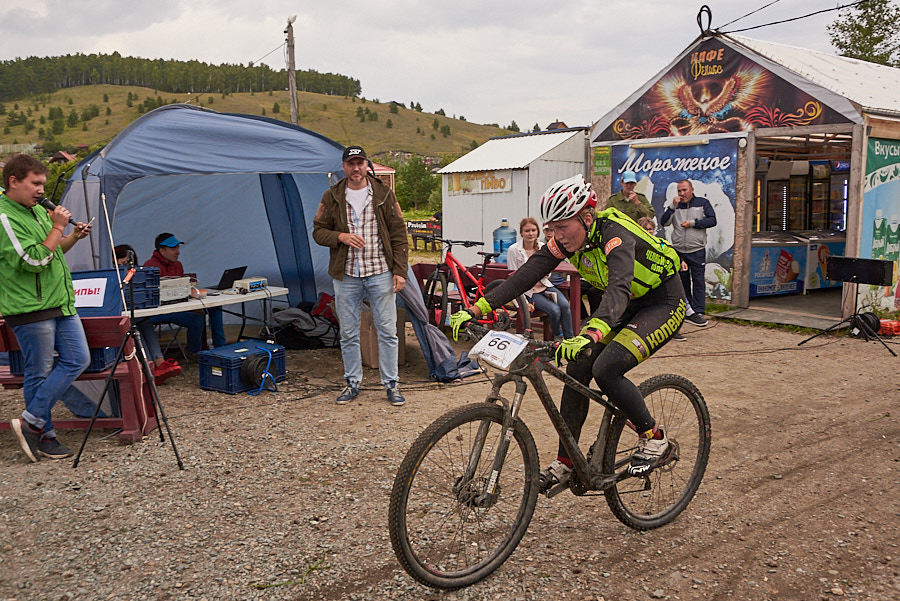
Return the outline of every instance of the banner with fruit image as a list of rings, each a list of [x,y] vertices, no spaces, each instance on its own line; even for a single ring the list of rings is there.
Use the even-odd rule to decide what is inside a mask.
[[[860,236],[860,257],[893,261],[893,284],[889,286],[859,285],[859,306],[871,309],[884,316],[895,316],[900,310],[900,288],[897,284],[900,261],[900,140],[869,138],[866,157],[866,173],[863,190],[862,225]]]

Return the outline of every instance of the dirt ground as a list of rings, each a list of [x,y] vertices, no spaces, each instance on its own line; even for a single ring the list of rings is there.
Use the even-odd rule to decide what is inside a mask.
[[[438,415],[459,404],[479,402],[490,387],[482,376],[447,385],[430,383],[411,327],[407,330],[408,362],[401,371],[407,405],[391,408],[377,383],[377,371],[367,370],[364,394],[348,406],[335,406],[342,370],[338,350],[288,351],[288,375],[276,393],[230,395],[200,390],[196,364],[160,387],[161,399],[186,470],[178,470],[170,441],[160,442],[157,433],[134,445],[120,445],[112,432],[93,432],[77,470],[70,460],[29,463],[9,430],[0,432],[0,599],[366,599],[531,600],[745,599],[760,600],[900,599],[900,375],[900,361],[878,344],[847,337],[822,337],[798,347],[802,334],[711,320],[707,328],[684,327],[688,342],[673,342],[632,373],[636,382],[661,372],[689,377],[704,395],[712,418],[712,450],[706,476],[694,501],[674,523],[646,534],[629,530],[610,514],[603,497],[541,496],[524,541],[501,568],[482,582],[461,591],[440,592],[418,585],[400,569],[391,549],[386,526],[389,493],[396,470],[413,439]],[[555,456],[555,437],[532,392],[522,416],[536,438],[543,465]],[[21,412],[21,392],[0,390],[0,412],[6,420]],[[77,450],[84,431],[62,431],[60,440]],[[583,443],[590,444],[600,411],[592,410]]]

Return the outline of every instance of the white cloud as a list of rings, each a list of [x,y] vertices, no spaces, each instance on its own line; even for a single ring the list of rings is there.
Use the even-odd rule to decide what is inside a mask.
[[[287,16],[295,13],[296,67],[336,72],[359,79],[366,97],[420,103],[429,112],[440,108],[473,121],[507,124],[514,119],[523,130],[559,119],[571,125],[588,125],[602,116],[666,66],[699,35],[695,8],[666,0],[627,1],[563,0],[552,3],[535,0],[480,2],[465,0],[449,3],[414,0],[385,0],[375,5],[339,5],[276,0],[237,1],[233,0],[155,0],[151,2],[126,2],[110,0],[36,0],[25,6],[0,8],[0,21],[4,26],[0,59],[98,52],[155,58],[248,64],[282,44]],[[740,34],[746,36],[832,52],[824,27],[838,16],[835,12]],[[798,0],[774,5],[725,29],[729,30],[798,16],[823,9],[821,0]],[[711,2],[715,27],[755,9],[741,0]],[[285,67],[281,49],[263,61],[277,70]]]

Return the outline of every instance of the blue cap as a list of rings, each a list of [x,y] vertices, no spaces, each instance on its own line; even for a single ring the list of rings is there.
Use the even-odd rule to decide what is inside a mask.
[[[625,183],[636,183],[637,181],[636,175],[634,171],[628,170],[623,172],[622,177],[622,181]]]
[[[184,243],[180,241],[173,235],[164,240],[160,241],[158,245],[166,247],[174,248]]]

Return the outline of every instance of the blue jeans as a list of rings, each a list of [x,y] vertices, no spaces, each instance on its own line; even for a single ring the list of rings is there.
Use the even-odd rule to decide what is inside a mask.
[[[694,312],[701,314],[705,313],[706,303],[705,272],[706,249],[701,250],[689,253],[683,253],[679,252],[680,257],[684,260],[688,267],[688,270],[679,272],[687,299]]]
[[[224,331],[223,312],[220,307],[213,307],[206,310],[209,317],[209,322],[213,344],[214,347],[218,348],[226,345],[226,339]]]
[[[51,418],[51,409],[70,386],[90,364],[90,352],[80,317],[74,316],[60,317],[12,327],[22,351],[24,364],[24,388],[25,410],[22,414],[23,419],[36,428],[43,429],[44,437],[56,437]],[[54,349],[59,357],[54,359]]]
[[[567,338],[572,338],[574,335],[572,323],[570,305],[566,297],[561,291],[554,287],[549,287],[545,292],[556,293],[556,302],[547,297],[544,293],[534,294],[530,300],[534,303],[535,308],[547,314],[550,325],[555,337],[561,335]]]
[[[200,313],[188,312],[180,312],[151,316],[148,321],[154,325],[162,323],[172,323],[187,329],[187,350],[194,355],[202,350],[202,342],[205,323],[204,315]],[[152,352],[148,350],[148,358]]]
[[[344,377],[349,385],[358,388],[362,381],[363,373],[359,339],[362,302],[366,298],[372,308],[374,325],[377,330],[380,374],[382,384],[387,386],[398,382],[398,340],[396,328],[396,302],[393,290],[393,276],[390,271],[380,274],[363,278],[344,275],[342,280],[334,280],[336,313],[340,323],[341,349],[345,372]]]

